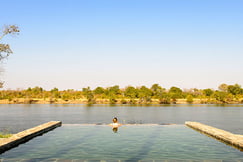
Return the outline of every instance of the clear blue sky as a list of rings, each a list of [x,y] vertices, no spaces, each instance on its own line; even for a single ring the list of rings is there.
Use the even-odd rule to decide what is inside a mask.
[[[14,53],[1,65],[6,71],[0,75],[5,82],[5,89],[13,89],[40,86],[46,89],[56,87],[60,89],[79,89],[89,86],[93,88],[99,86],[106,87],[116,85],[123,87],[130,85],[135,86],[145,85],[149,87],[154,83],[158,83],[163,87],[168,88],[175,86],[182,88],[217,88],[221,83],[232,84],[238,83],[243,86],[243,0],[237,0],[64,0],[41,0],[37,1],[29,0],[13,0],[9,1],[1,1],[0,27],[6,24],[17,24],[21,30],[20,36],[6,38],[1,41],[10,44]]]

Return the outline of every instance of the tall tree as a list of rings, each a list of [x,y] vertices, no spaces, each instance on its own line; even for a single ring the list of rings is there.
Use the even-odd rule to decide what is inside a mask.
[[[1,43],[1,42],[4,36],[5,37],[7,35],[12,35],[17,34],[19,33],[19,29],[18,26],[12,25],[8,25],[4,27],[2,32],[0,34],[0,61],[1,61],[6,58],[12,53],[13,53],[11,49],[9,44]],[[3,82],[1,80],[0,82],[0,88],[4,87],[3,86]]]
[[[5,26],[1,34],[0,35],[0,40],[1,42],[2,38],[6,36],[7,35],[14,35],[19,33],[19,29],[18,26],[12,25],[7,25],[9,26]],[[0,43],[0,61],[5,58],[6,58],[12,53],[13,53],[11,49],[9,44]]]

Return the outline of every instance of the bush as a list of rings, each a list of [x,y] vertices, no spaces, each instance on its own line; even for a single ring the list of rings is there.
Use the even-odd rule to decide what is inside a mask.
[[[187,103],[191,103],[189,104],[193,103],[193,96],[192,95],[188,95],[186,99]]]

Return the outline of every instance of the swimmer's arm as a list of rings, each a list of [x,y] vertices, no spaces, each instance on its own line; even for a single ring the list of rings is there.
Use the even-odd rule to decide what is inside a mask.
[[[122,124],[118,123],[117,127],[123,126],[122,125]]]
[[[107,124],[109,125],[107,126],[116,127],[122,126],[122,124],[118,123],[118,125],[116,126],[113,125],[113,123],[109,123],[111,124]]]

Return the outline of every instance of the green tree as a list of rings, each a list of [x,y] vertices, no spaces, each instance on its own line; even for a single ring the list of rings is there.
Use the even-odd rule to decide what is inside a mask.
[[[182,90],[180,88],[176,87],[171,87],[169,91],[169,93],[174,102],[177,101],[175,100],[183,97],[182,94]]]
[[[54,87],[56,88],[51,89],[51,92],[58,92],[59,91],[58,88]]]
[[[88,104],[92,104],[96,102],[95,101],[94,95],[90,88],[91,87],[86,87],[88,88],[83,88],[82,90],[83,94],[87,99],[88,100]]]
[[[213,90],[208,88],[209,89],[204,89],[203,92],[204,95],[208,97],[209,97],[215,92]]]
[[[229,85],[227,91],[228,89],[228,92],[234,95],[241,94],[242,94],[242,90],[240,85],[236,84],[234,85]]]
[[[234,98],[232,94],[231,93],[227,93],[226,97],[226,101],[227,103],[231,103],[232,102]]]
[[[121,92],[118,85],[117,85],[107,88],[107,93],[108,97],[110,95],[117,95],[121,94]]]
[[[36,94],[43,92],[43,88],[41,87],[35,86],[37,87],[32,88],[32,92]]]
[[[127,86],[129,87],[126,87],[124,92],[124,96],[130,98],[130,99],[134,99],[137,98],[138,94],[138,93],[137,89],[131,86]]]
[[[173,93],[180,94],[182,93],[182,90],[180,88],[176,87],[171,87],[169,91],[169,93]]]
[[[100,95],[104,94],[105,90],[105,89],[101,87],[97,87],[97,88],[93,90],[95,91],[93,91],[95,95]]]
[[[42,98],[43,90],[44,92],[43,88],[36,86],[37,87],[31,88],[30,87],[25,91],[26,93],[26,97],[31,98]]]
[[[150,88],[152,91],[152,96],[154,96],[156,98],[161,98],[159,97],[163,94],[161,93],[164,93],[165,89],[163,88],[158,84],[153,84],[151,88]]]
[[[193,103],[193,96],[191,95],[187,95],[186,99],[187,103],[191,103],[189,104]]]
[[[152,93],[151,89],[150,89],[145,86],[141,86],[143,87],[139,88],[138,95],[139,98],[141,103],[146,103],[151,102],[152,94]]]
[[[64,91],[61,96],[62,100],[67,101],[71,100],[73,96],[69,93],[71,92],[65,91]]]
[[[121,95],[121,90],[120,90],[118,85],[117,85],[110,87],[105,90],[105,93],[107,97],[108,97],[111,104],[114,104],[118,101],[115,99],[119,98],[120,93]]]
[[[171,102],[171,95],[168,93],[162,93],[159,97],[160,104],[170,104]]]
[[[226,98],[228,93],[226,92],[219,91],[215,91],[213,95],[216,100],[222,103],[225,103],[226,102]]]
[[[51,89],[51,91],[50,91],[52,95],[52,97],[56,98],[60,98],[60,93],[58,89],[59,88],[54,87],[56,88]]]

